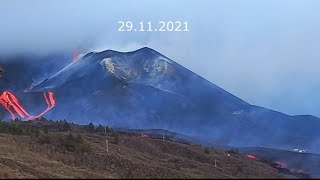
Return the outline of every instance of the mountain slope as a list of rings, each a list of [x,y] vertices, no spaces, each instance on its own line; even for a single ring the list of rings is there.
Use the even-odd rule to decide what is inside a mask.
[[[91,122],[127,128],[160,128],[200,138],[209,142],[237,146],[259,146],[289,149],[298,147],[314,151],[319,151],[316,147],[320,134],[317,130],[320,126],[319,118],[308,118],[308,123],[304,123],[307,119],[303,116],[290,116],[263,108],[251,105],[199,76],[159,53],[149,48],[143,48],[136,51],[124,53],[109,50],[101,52],[93,52],[86,55],[79,60],[70,64],[46,80],[36,85],[26,93],[36,94],[45,91],[54,91],[57,106],[45,115],[53,119],[67,119],[77,123],[87,124]]]

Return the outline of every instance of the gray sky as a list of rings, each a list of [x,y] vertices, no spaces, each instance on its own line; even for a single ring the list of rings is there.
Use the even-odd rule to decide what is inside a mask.
[[[143,46],[148,46],[167,56],[219,86],[252,104],[262,106],[292,115],[299,114],[312,114],[320,117],[320,79],[320,11],[320,1],[284,0],[265,0],[255,1],[195,0],[184,1],[178,0],[126,0],[67,0],[30,0],[26,1],[10,0],[0,0],[0,54],[29,53],[50,53],[62,50],[71,50],[79,46],[85,46],[93,50],[112,49],[122,51],[134,50]],[[118,32],[118,21],[146,22],[151,21],[156,23],[160,20],[169,21],[188,21],[190,32]]]

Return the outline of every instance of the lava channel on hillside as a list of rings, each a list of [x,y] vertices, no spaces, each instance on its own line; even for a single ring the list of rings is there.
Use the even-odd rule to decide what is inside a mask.
[[[38,118],[42,116],[54,107],[55,107],[55,103],[54,94],[53,92],[43,92],[43,96],[45,101],[47,105],[46,109],[40,113],[36,115],[31,115],[21,104],[18,99],[13,93],[6,91],[4,91],[0,96],[0,103],[8,112],[11,116],[12,121],[13,120],[17,118],[16,114],[17,115],[23,120],[30,120]]]

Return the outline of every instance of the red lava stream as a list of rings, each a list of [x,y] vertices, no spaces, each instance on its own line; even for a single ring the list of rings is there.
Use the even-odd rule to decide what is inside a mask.
[[[11,117],[12,120],[16,119],[16,117],[15,113],[19,115],[20,117],[21,118],[25,120],[30,120],[38,118],[42,116],[54,107],[55,107],[55,101],[53,92],[44,92],[43,94],[45,101],[47,105],[47,108],[42,112],[37,115],[30,115],[20,103],[16,96],[14,94],[7,91],[4,91],[0,96],[0,104],[10,113]]]

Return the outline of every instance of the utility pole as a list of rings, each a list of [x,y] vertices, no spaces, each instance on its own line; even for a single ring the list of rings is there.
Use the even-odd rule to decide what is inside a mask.
[[[109,153],[108,140],[106,138],[105,145],[105,150],[107,154]]]
[[[215,162],[214,166],[217,167],[217,165],[216,160],[213,161]]]
[[[164,141],[165,140],[164,133],[163,134],[162,140]]]
[[[109,149],[108,144],[107,135],[106,137],[107,133],[106,132],[107,126],[105,126],[105,132],[104,130],[106,139],[105,144],[105,150],[107,154],[109,153]]]

